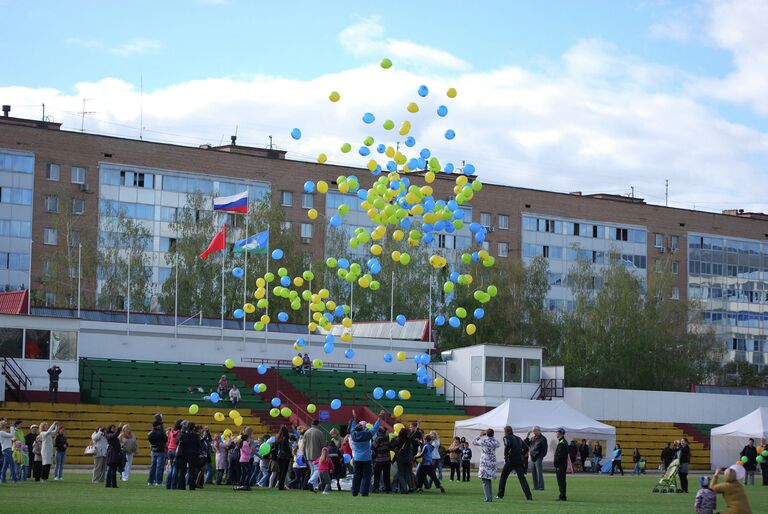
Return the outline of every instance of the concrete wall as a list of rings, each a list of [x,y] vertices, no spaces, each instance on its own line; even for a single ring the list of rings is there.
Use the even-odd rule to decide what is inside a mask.
[[[592,388],[565,388],[565,399],[567,403],[587,415],[598,420],[675,422],[713,424],[726,424],[745,415],[759,407],[768,407],[768,396],[750,396],[695,393],[600,389]]]

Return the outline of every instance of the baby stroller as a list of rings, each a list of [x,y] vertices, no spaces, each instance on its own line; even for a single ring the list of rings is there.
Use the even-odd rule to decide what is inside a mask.
[[[665,473],[654,487],[652,492],[657,493],[677,493],[681,491],[678,484],[678,478],[679,460],[675,458],[668,467]]]

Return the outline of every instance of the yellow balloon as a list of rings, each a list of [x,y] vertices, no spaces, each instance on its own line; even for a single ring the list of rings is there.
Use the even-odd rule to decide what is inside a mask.
[[[318,217],[318,212],[316,209],[312,208],[313,209],[309,209],[309,211],[307,213],[308,218],[314,220]]]
[[[256,284],[257,288],[263,288],[266,286],[266,282],[264,278],[260,277],[258,279],[257,277]]]
[[[398,361],[404,361],[406,358],[406,353],[402,351],[398,351],[400,352],[397,352],[396,357]]]
[[[401,390],[398,394],[399,397],[404,400],[409,400],[411,397],[411,393],[407,390]]]
[[[425,182],[430,183],[434,182],[435,178],[435,173],[431,171],[428,171],[425,175]]]
[[[317,292],[321,299],[323,299],[328,298],[330,294],[329,290],[324,288]]]
[[[444,385],[444,381],[443,379],[438,377],[439,378],[435,378],[434,383],[435,387],[438,388],[442,387]]]
[[[242,417],[238,417],[233,420],[235,425],[239,427],[240,426],[243,424],[243,419]]]
[[[391,257],[393,261],[398,262],[400,261],[401,253],[398,251],[396,250],[391,253]]]
[[[317,162],[321,164],[324,164],[327,160],[327,155],[324,153],[320,153],[317,157]]]
[[[304,280],[302,277],[298,276],[294,278],[293,282],[296,287],[300,287],[304,284]]]
[[[403,414],[404,410],[402,406],[400,405],[396,405],[393,409],[393,413],[395,417],[399,417]]]
[[[308,329],[310,332],[314,332],[317,330],[317,326],[316,323],[312,322],[308,324]]]
[[[411,123],[407,120],[403,122],[399,131],[400,136],[401,135],[406,135],[410,132],[411,128]]]
[[[225,418],[224,414],[220,412],[216,412],[214,415],[214,419],[218,422],[221,422],[225,420]]]
[[[454,88],[452,87],[448,89],[446,95],[450,98],[455,98],[457,95],[457,90]]]
[[[350,332],[343,332],[340,338],[343,342],[350,342],[352,339],[352,333]]]
[[[246,313],[250,314],[254,312],[255,312],[256,308],[255,307],[252,303],[246,303],[243,308]]]
[[[407,108],[408,112],[413,113],[415,113],[419,111],[419,109],[418,105],[414,102],[410,102],[407,106]]]
[[[404,237],[404,233],[403,231],[398,229],[393,232],[393,238],[397,241],[401,241]]]
[[[316,412],[316,405],[311,403],[307,405],[307,412],[311,414]]]
[[[351,389],[355,387],[355,382],[353,378],[349,377],[345,379],[344,383],[347,388]]]
[[[382,247],[377,244],[375,244],[370,247],[370,251],[373,255],[377,256],[381,255],[382,251]],[[375,235],[378,233],[374,234]]]
[[[343,326],[348,328],[352,326],[353,322],[352,321],[349,317],[345,317],[344,319],[343,317],[342,324]]]
[[[316,188],[319,193],[323,194],[327,193],[328,189],[329,186],[328,186],[327,182],[321,180],[321,181],[317,181]]]
[[[293,346],[294,350],[297,351],[301,351],[302,347],[301,347],[296,343],[294,343]]]
[[[338,102],[340,98],[340,94],[338,92],[334,91],[332,91],[329,96],[330,101],[336,103],[334,102]]]
[[[405,426],[401,423],[396,423],[393,427],[393,428],[395,435],[398,435],[403,428],[404,430]]]
[[[240,413],[236,410],[232,410],[229,412],[229,416],[231,419],[235,419],[241,417]]]
[[[260,320],[263,324],[267,325],[266,324],[270,323],[271,319],[268,315],[265,314],[261,316]]]
[[[231,369],[234,367],[234,363],[233,359],[229,358],[225,360],[224,364],[226,368]]]
[[[466,332],[468,335],[472,335],[475,334],[476,330],[476,326],[473,324],[471,323],[466,326]]]
[[[294,367],[298,367],[302,365],[303,361],[302,357],[296,356],[294,356],[292,360],[292,363]]]
[[[325,306],[327,311],[332,311],[336,308],[336,304],[334,301],[330,300],[326,302]]]

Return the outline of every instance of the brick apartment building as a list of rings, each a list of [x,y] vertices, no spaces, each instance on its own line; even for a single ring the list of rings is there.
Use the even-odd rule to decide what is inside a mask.
[[[104,228],[99,215],[116,206],[145,223],[154,237],[146,250],[152,254],[153,282],[158,286],[171,275],[162,257],[174,235],[167,226],[177,209],[184,206],[187,193],[198,191],[212,195],[231,195],[248,187],[252,200],[271,192],[273,201],[285,207],[288,223],[283,229],[295,230],[308,251],[318,258],[324,254],[326,222],[305,216],[310,207],[329,217],[343,201],[352,207],[344,222],[354,226],[370,226],[370,221],[349,196],[331,190],[327,195],[303,193],[304,181],[324,179],[334,188],[336,176],[356,174],[368,188],[371,176],[363,169],[287,160],[284,151],[231,145],[190,147],[60,130],[60,124],[4,116],[0,120],[0,289],[13,290],[27,287],[45,298],[44,268],[49,257],[88,238],[95,244]],[[719,214],[645,204],[642,199],[603,194],[560,193],[486,184],[476,201],[465,208],[465,217],[489,227],[485,248],[498,259],[548,257],[551,269],[548,305],[550,309],[569,309],[572,298],[562,279],[577,257],[590,259],[598,266],[604,263],[608,252],[618,253],[631,271],[645,280],[651,268],[667,268],[674,276],[673,298],[686,299],[689,295],[703,301],[705,321],[721,336],[733,358],[763,365],[768,353],[768,215],[732,210]],[[437,237],[434,244],[451,260],[471,246],[470,232],[466,229]],[[52,227],[52,215],[66,208],[78,220],[76,233],[65,239]],[[433,184],[435,196],[446,198],[452,193],[453,179],[441,173]],[[410,180],[416,184],[423,179],[415,173]],[[99,286],[94,282],[85,289],[93,291]]]

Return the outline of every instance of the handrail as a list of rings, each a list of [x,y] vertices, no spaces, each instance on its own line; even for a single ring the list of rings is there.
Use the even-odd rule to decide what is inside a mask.
[[[540,379],[539,385],[530,399],[535,400],[550,400],[553,398],[560,398],[564,397],[564,379]]]
[[[2,374],[8,378],[8,382],[14,390],[18,399],[26,398],[26,394],[25,394],[32,382],[20,366],[16,362],[14,358],[9,356],[3,356]],[[24,394],[21,392],[23,387]]]
[[[96,371],[93,367],[89,365],[88,359],[81,359],[82,363],[83,371],[90,371],[90,380],[89,389],[91,394],[93,394],[94,384],[94,378],[98,379],[98,392],[96,396],[97,399],[100,400],[104,379]],[[110,359],[103,359],[106,360],[112,360]]]
[[[445,376],[437,371],[432,364],[427,364],[428,371],[431,371],[433,378],[439,377],[443,379],[444,383],[442,387],[444,391],[446,398],[448,397],[447,390],[449,384],[452,388],[452,400],[454,404],[457,404],[456,399],[456,395],[457,389],[461,396],[461,405],[463,408],[466,404],[467,393],[450,380]]]
[[[294,401],[286,394],[278,389],[277,393],[277,397],[280,398],[282,403],[287,403],[300,422],[307,424],[308,425],[312,424],[313,418],[311,414],[310,414],[302,407]]]

